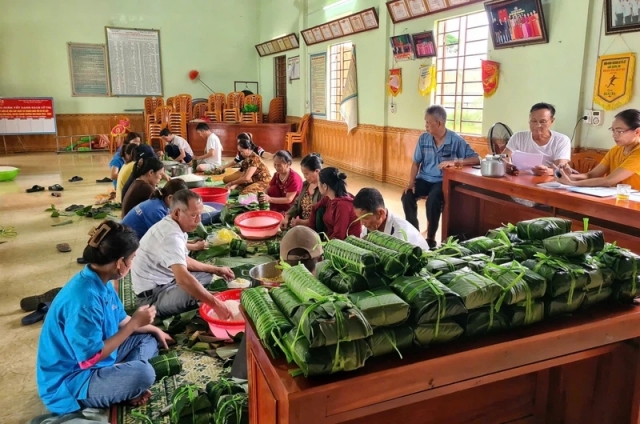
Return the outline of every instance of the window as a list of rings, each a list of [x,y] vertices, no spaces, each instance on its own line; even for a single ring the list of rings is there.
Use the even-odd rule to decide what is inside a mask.
[[[287,85],[286,56],[287,55],[283,55],[274,58],[275,78],[275,91],[276,89],[275,97],[283,97],[285,106],[284,107],[285,112],[284,115],[286,116]]]
[[[477,13],[461,16],[437,22],[437,51],[435,104],[439,104],[447,108],[447,128],[464,134],[481,135],[482,131],[483,101],[483,88],[481,74],[481,60],[487,59],[488,39],[489,29],[485,11]]]
[[[339,44],[333,45],[329,47],[329,120],[343,121],[343,118],[340,112],[340,107],[342,96],[344,86],[351,60],[352,42],[347,42]]]

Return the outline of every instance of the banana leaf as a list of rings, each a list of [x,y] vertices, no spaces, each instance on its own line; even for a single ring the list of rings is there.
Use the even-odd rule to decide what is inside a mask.
[[[287,286],[281,286],[280,287],[272,288],[269,293],[274,302],[285,317],[291,321],[292,321],[299,309],[304,309],[305,305]]]
[[[392,290],[401,298],[410,305],[411,313],[411,322],[415,324],[420,324],[434,321],[438,323],[445,318],[465,314],[467,311],[460,296],[441,283],[433,277],[415,276],[413,277],[400,277],[394,280],[391,286]]]
[[[373,331],[364,314],[350,303],[337,299],[333,299],[320,302],[300,303],[292,319],[295,329],[305,336],[311,348],[334,345],[339,342],[363,339],[372,335]]]
[[[634,302],[633,301],[635,298],[640,297],[640,276],[636,276],[636,279],[629,279],[625,281],[615,281],[612,287],[613,291],[612,295],[613,299],[619,302],[626,303]]]
[[[492,304],[496,301],[502,292],[502,286],[490,279],[474,272],[468,268],[464,268],[438,277],[438,280],[454,292],[460,295],[467,310],[471,310]]]
[[[453,320],[443,320],[437,323],[423,323],[413,327],[414,333],[414,340],[417,345],[422,347],[426,347],[431,344],[443,343],[451,341],[461,336],[464,332],[463,328]]]
[[[485,236],[480,236],[465,241],[460,244],[470,250],[474,253],[486,253],[495,248],[504,245],[504,241],[500,238],[492,239]]]
[[[543,277],[547,282],[549,296],[554,297],[567,293],[571,294],[586,287],[589,281],[589,276],[585,271],[583,266],[577,265],[562,259],[552,258],[542,254],[538,254],[536,259],[524,261],[522,265],[530,269]]]
[[[316,271],[317,279],[334,292],[344,294],[364,291],[370,289],[387,286],[386,279],[380,277],[378,273],[374,273],[365,277],[359,274],[337,270],[330,265],[326,265],[321,268],[319,272],[317,267]]]
[[[625,249],[619,247],[614,244],[609,244],[607,243],[602,251],[597,256],[598,260],[613,271],[617,280],[625,281],[626,280],[634,279],[638,276],[640,268],[640,256]]]
[[[496,312],[493,307],[486,307],[469,311],[466,321],[465,331],[465,335],[469,337],[491,334],[509,328],[510,321],[506,314],[501,310],[500,312]]]
[[[248,395],[245,393],[238,393],[236,394],[230,394],[221,396],[216,406],[216,410],[214,416],[214,424],[249,424],[249,404]]]
[[[272,262],[277,259],[270,256],[264,255],[254,255],[256,256],[245,257],[247,258],[237,257],[218,257],[206,262],[218,266],[234,268],[248,264],[251,264],[255,266],[260,265],[267,263]]]
[[[576,256],[597,253],[603,250],[605,244],[603,232],[599,231],[582,231],[580,232],[572,232],[547,238],[543,242],[545,248],[549,253],[562,256]]]
[[[570,262],[583,268],[588,278],[587,284],[585,285],[584,290],[587,291],[598,289],[611,286],[615,278],[615,276],[612,270],[608,268],[594,257],[587,255],[583,257],[572,258]]]
[[[530,259],[534,258],[536,254],[540,253],[545,254],[547,253],[542,242],[540,241],[528,241],[530,242],[525,242],[514,244],[512,251],[513,253],[513,259],[521,262]]]
[[[511,259],[507,258],[493,258],[486,254],[475,254],[460,258],[466,262],[467,262],[467,266],[473,271],[477,273],[482,273],[487,264],[492,263],[498,264],[499,265],[511,261]]]
[[[227,395],[241,394],[246,393],[244,388],[241,385],[230,379],[224,378],[220,378],[217,380],[208,382],[205,388],[208,397],[211,405],[218,405],[219,401],[222,396]]]
[[[467,265],[467,262],[459,258],[444,256],[440,256],[435,258],[429,259],[425,268],[430,273],[435,275],[438,274],[443,274],[457,270],[463,268]]]
[[[213,415],[208,412],[199,412],[193,415],[188,415],[180,418],[175,424],[209,424],[213,422],[212,419]]]
[[[230,247],[227,243],[227,245],[219,245],[215,246],[210,244],[207,249],[195,252],[190,252],[190,256],[194,257],[197,261],[202,262],[210,261],[211,259],[221,257],[228,256],[230,253]]]
[[[518,304],[510,306],[504,309],[504,311],[510,321],[510,327],[518,327],[528,325],[542,321],[544,318],[544,302],[536,301],[529,304],[526,302],[522,302]]]
[[[551,299],[545,299],[545,317],[552,317],[572,313],[579,309],[585,298],[585,291],[574,293],[570,300],[569,297],[569,292]]]
[[[154,369],[156,376],[156,381],[160,381],[162,378],[179,374],[182,370],[182,364],[175,351],[171,351],[164,355],[159,355],[148,360],[149,363]]]
[[[410,306],[388,288],[381,288],[350,294],[348,297],[363,314],[372,328],[397,325],[404,323],[409,318]]]
[[[515,225],[509,223],[501,227],[487,231],[486,237],[491,239],[495,239],[503,237],[503,233],[512,243],[516,243],[520,241],[517,234],[517,229]]]
[[[211,406],[208,396],[195,385],[190,384],[186,384],[180,387],[172,394],[170,415],[172,424],[173,423],[183,422],[181,419],[190,416],[194,416],[198,413],[204,412],[208,412]],[[184,422],[191,422],[187,418]]]
[[[503,292],[496,304],[496,310],[499,311],[502,304],[511,305],[525,301],[530,303],[535,299],[543,297],[547,289],[547,284],[545,279],[539,275],[525,267],[516,261],[513,261],[502,265],[488,264],[484,271],[485,276],[489,277],[503,287]]]
[[[311,349],[306,338],[300,334],[299,335],[295,329],[285,335],[283,342],[288,354],[288,358],[294,361],[299,367],[305,377],[330,374],[345,371],[352,371],[363,367],[367,359],[371,357],[373,353],[366,340],[358,340],[350,342],[341,342],[337,345],[327,346]]]
[[[233,204],[227,203],[222,209],[220,216],[220,220],[223,225],[233,226],[235,218],[242,213],[249,211],[258,210],[258,204],[256,203],[248,205]]]
[[[468,256],[472,254],[470,250],[460,245],[459,241],[450,236],[438,249],[432,250],[426,253],[425,256],[428,258],[434,258],[439,256],[460,257]]]
[[[414,338],[414,331],[410,326],[405,325],[389,328],[380,328],[376,329],[371,337],[366,340],[373,354],[373,357],[377,357],[389,354],[395,352],[402,358],[401,351],[408,349],[412,346]]]
[[[604,287],[601,289],[593,289],[585,292],[585,298],[581,306],[582,309],[589,307],[607,300],[612,296],[613,290],[611,287]]]
[[[516,226],[518,237],[522,240],[543,240],[550,237],[567,233],[571,231],[573,221],[565,219],[553,217],[543,217],[519,222]]]

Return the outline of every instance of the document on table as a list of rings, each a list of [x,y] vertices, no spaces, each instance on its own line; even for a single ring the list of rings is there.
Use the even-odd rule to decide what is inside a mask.
[[[534,167],[543,165],[544,157],[542,154],[535,154],[522,152],[518,151],[514,151],[511,156],[511,160],[513,165],[520,171],[529,171]]]
[[[617,187],[570,187],[566,189],[572,192],[604,198],[605,197],[613,197],[617,195]],[[631,190],[632,193],[637,193],[637,190]]]

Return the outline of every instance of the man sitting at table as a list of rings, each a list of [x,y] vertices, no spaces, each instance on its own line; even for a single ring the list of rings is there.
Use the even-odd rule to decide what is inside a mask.
[[[406,219],[419,231],[419,223],[417,217],[417,200],[427,196],[426,209],[428,226],[427,231],[427,242],[430,248],[435,248],[436,244],[435,237],[438,227],[444,200],[442,188],[442,168],[455,167],[455,161],[459,160],[463,165],[475,165],[479,163],[478,153],[474,152],[465,140],[454,132],[446,128],[447,112],[442,106],[435,105],[428,108],[425,113],[426,132],[420,136],[414,153],[408,186],[404,191],[401,199]]]
[[[133,261],[131,272],[133,288],[139,305],[149,304],[155,306],[159,317],[167,317],[198,308],[198,302],[207,303],[221,319],[229,318],[229,313],[223,303],[216,299],[205,287],[211,283],[214,274],[229,280],[234,278],[234,272],[226,267],[219,267],[202,263],[188,256],[187,241],[187,232],[193,232],[200,222],[203,205],[201,196],[187,189],[176,191],[171,200],[170,214],[150,228],[140,241],[140,246]]]
[[[223,148],[220,139],[216,134],[212,132],[207,123],[202,122],[197,125],[196,130],[199,136],[206,139],[206,144],[204,149],[205,153],[201,156],[197,156],[193,158],[198,161],[197,171],[202,172],[210,171],[221,166],[222,164],[222,152]]]
[[[194,155],[193,151],[188,142],[182,137],[172,134],[168,128],[164,128],[160,133],[160,137],[167,143],[164,149],[165,153],[175,161],[185,163],[190,163]]]
[[[513,152],[517,151],[526,153],[539,154],[543,154],[543,164],[535,167],[531,171],[536,175],[553,175],[553,165],[561,167],[565,167],[571,159],[571,140],[566,135],[550,130],[555,120],[554,116],[556,111],[553,105],[546,103],[538,103],[532,106],[529,116],[529,123],[530,131],[524,131],[516,132],[510,139],[504,152],[511,159]]]
[[[366,230],[364,233],[377,230],[418,246],[425,250],[429,250],[429,246],[418,230],[406,220],[399,217],[394,214],[386,208],[382,195],[376,188],[363,188],[358,192],[353,201],[353,205],[356,215],[361,221]]]

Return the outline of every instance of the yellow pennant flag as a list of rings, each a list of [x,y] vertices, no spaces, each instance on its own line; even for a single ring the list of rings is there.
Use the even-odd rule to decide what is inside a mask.
[[[633,85],[635,73],[635,53],[625,53],[623,54],[608,55],[599,57],[597,65],[593,101],[605,110],[612,110],[622,106],[630,101],[633,93]]]
[[[419,73],[418,90],[420,95],[423,96],[429,95],[436,87],[436,65],[421,65],[419,69]]]

